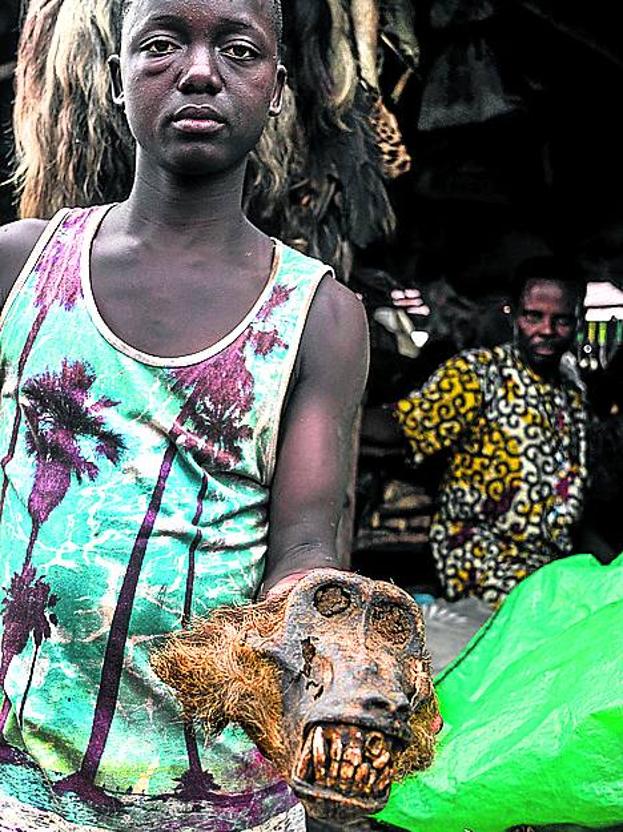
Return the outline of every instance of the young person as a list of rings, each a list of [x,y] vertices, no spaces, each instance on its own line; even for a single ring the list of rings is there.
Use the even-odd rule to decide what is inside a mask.
[[[115,101],[124,108],[136,143],[136,175],[130,196],[121,204],[63,211],[49,222],[28,219],[0,229],[0,290],[6,299],[0,320],[0,572],[2,637],[0,659],[0,800],[41,814],[41,827],[59,817],[109,829],[242,830],[283,815],[286,828],[297,829],[303,810],[248,742],[231,731],[208,745],[181,721],[173,698],[149,668],[149,654],[159,637],[219,604],[252,600],[259,592],[281,592],[309,569],[339,565],[334,541],[345,488],[351,431],[367,372],[367,333],[362,305],[320,264],[265,236],[242,215],[241,204],[247,158],[270,116],[278,114],[286,73],[279,61],[281,12],[278,0],[132,0],[124,3],[120,52],[110,60]]]

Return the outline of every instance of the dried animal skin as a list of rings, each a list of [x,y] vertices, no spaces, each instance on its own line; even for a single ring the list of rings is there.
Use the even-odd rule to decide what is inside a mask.
[[[355,41],[359,58],[359,64],[361,77],[368,86],[375,91],[379,91],[378,54],[379,24],[379,12],[377,0],[351,0],[351,12]]]
[[[424,645],[423,620],[418,606],[399,588],[358,576],[318,569],[301,580],[288,594],[274,601],[240,608],[216,610],[207,620],[196,622],[193,629],[176,634],[153,659],[154,670],[177,692],[187,717],[203,719],[209,732],[217,731],[228,721],[238,722],[288,780],[312,816],[338,824],[381,809],[394,779],[427,767],[432,760],[436,734],[441,725],[430,677],[430,661]]]

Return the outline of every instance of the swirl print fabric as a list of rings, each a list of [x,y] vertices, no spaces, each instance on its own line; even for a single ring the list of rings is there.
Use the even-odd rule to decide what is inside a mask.
[[[416,465],[429,455],[445,449],[450,451],[449,465],[440,490],[439,507],[431,527],[430,540],[437,568],[447,596],[453,600],[470,595],[480,597],[495,608],[519,581],[546,563],[571,553],[573,527],[581,515],[586,475],[586,410],[582,391],[564,377],[558,386],[544,381],[525,364],[513,344],[461,353],[444,364],[421,389],[396,404],[396,416],[412,448]]]

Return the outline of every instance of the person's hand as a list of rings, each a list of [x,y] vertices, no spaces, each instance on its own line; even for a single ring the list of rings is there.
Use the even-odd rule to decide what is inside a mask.
[[[408,314],[422,316],[429,316],[431,312],[430,308],[426,305],[419,290],[414,288],[411,288],[403,290],[395,289],[391,291],[391,299],[394,307],[404,309]]]
[[[273,599],[287,593],[304,577],[319,567],[293,572],[279,581],[267,590],[262,587],[258,596],[258,600],[266,600]],[[321,567],[325,569],[332,567]]]

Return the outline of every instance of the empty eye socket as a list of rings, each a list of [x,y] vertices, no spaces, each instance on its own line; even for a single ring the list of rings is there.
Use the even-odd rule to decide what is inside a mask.
[[[331,617],[343,613],[348,610],[351,604],[351,597],[348,591],[344,588],[336,584],[330,584],[322,587],[317,590],[314,597],[314,606],[320,614],[326,617]]]
[[[402,646],[410,641],[414,633],[415,624],[412,614],[404,607],[394,604],[385,602],[375,604],[372,608],[370,616],[370,624],[374,632],[393,645]]]

